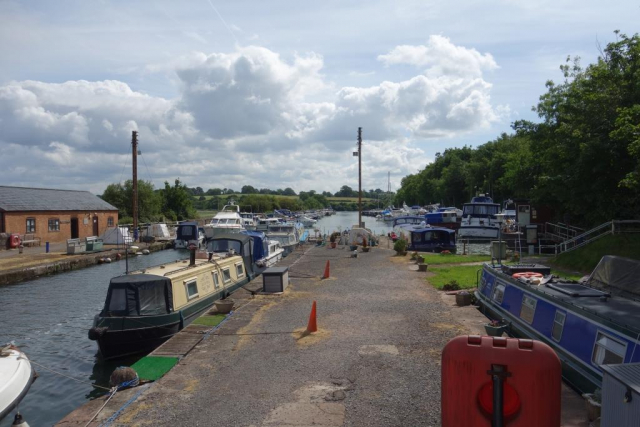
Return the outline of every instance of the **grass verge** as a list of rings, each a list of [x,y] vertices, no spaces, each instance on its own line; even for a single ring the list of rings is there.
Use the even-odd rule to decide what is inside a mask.
[[[420,254],[424,259],[427,264],[431,265],[452,264],[456,264],[478,262],[487,262],[491,260],[490,256],[482,255],[456,255],[424,254]]]
[[[210,316],[208,315],[202,316],[194,320],[192,323],[193,324],[208,326],[216,326],[222,322],[225,318],[226,316],[222,314],[217,314],[215,315]]]
[[[553,266],[564,270],[577,271],[587,274],[593,270],[604,255],[615,255],[640,260],[640,235],[634,234],[621,234],[617,235],[609,235],[595,241],[575,250],[561,254],[549,261]]]
[[[456,281],[461,289],[476,288],[477,271],[482,269],[482,266],[477,266],[462,266],[440,267],[429,268],[428,270],[435,274],[427,280],[436,288],[441,289],[446,284]]]

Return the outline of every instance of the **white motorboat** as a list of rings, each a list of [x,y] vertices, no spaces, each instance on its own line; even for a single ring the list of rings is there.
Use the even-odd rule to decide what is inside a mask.
[[[304,226],[305,227],[309,228],[313,228],[317,222],[317,220],[315,220],[309,217],[305,216],[301,216],[299,219],[299,223],[300,221]]]
[[[215,215],[209,224],[204,225],[204,230],[206,238],[209,239],[220,233],[237,233],[242,231],[245,229],[243,225],[243,219],[240,214],[240,208],[232,200],[229,205],[225,205],[222,210]]]
[[[250,212],[240,212],[240,215],[242,219],[242,225],[245,230],[255,230],[256,228],[257,223],[255,219],[254,214]]]
[[[14,410],[27,393],[31,385],[35,379],[35,372],[27,356],[17,348],[11,345],[0,348],[0,421]]]
[[[187,249],[190,245],[194,245],[199,248],[203,246],[204,240],[204,233],[201,227],[199,227],[197,222],[192,221],[190,222],[183,222],[178,225],[176,232],[176,239],[174,245],[175,249]]]
[[[469,238],[474,239],[493,239],[498,237],[499,225],[495,216],[499,211],[500,205],[496,203],[489,197],[482,194],[472,198],[471,202],[463,205],[463,215],[458,233],[458,237],[461,239]]]

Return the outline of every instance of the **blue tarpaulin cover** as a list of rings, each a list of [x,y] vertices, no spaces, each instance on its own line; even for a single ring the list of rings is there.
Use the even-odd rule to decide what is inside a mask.
[[[252,241],[253,252],[253,256],[254,262],[266,257],[268,253],[267,241],[265,233],[260,231],[253,231],[245,230],[240,233],[251,237]]]

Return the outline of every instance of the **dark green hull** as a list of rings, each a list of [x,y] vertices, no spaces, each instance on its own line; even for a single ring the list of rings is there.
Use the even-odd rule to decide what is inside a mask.
[[[112,317],[97,315],[94,320],[94,325],[89,334],[90,339],[95,339],[98,343],[100,353],[103,359],[113,359],[135,354],[147,353],[152,351],[181,330],[206,311],[218,300],[249,282],[250,278],[246,278],[231,286],[225,288],[175,312],[161,315],[149,316],[130,316]]]

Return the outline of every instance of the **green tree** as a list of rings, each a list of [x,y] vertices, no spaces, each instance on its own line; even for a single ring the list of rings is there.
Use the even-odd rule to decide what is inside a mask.
[[[161,212],[161,202],[159,196],[154,190],[154,186],[150,181],[138,180],[138,217],[140,222],[150,222],[159,220]],[[109,184],[101,197],[106,201],[118,208],[120,217],[129,218],[133,218],[133,180],[128,180],[123,184]]]
[[[283,190],[282,194],[286,196],[295,196],[296,194],[294,190],[292,188],[288,187]]]
[[[179,179],[175,179],[173,188],[169,183],[165,181],[165,186],[163,190],[161,190],[162,202],[162,211],[164,215],[172,220],[176,220],[180,221],[188,219],[192,219],[196,217],[196,212],[193,206],[193,199],[185,185],[181,183]]]
[[[241,190],[241,194],[256,194],[260,192],[255,188],[254,187],[249,185],[244,185]]]

